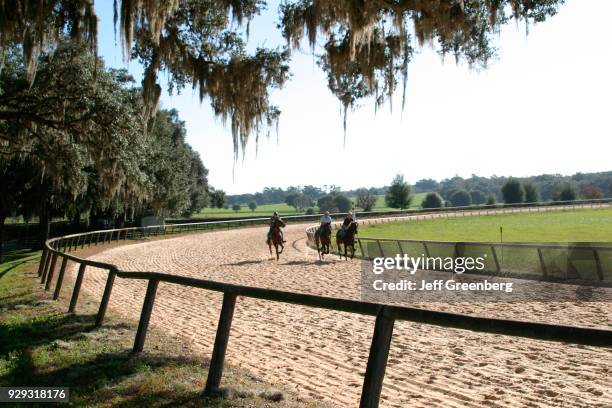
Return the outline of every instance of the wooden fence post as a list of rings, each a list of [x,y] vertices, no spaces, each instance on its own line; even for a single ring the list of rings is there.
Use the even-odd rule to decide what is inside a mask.
[[[41,256],[38,272],[38,277],[41,277],[44,269],[47,258],[49,254],[48,250],[45,248]]]
[[[80,264],[76,280],[74,286],[72,295],[68,311],[70,313],[74,313],[78,299],[83,279],[86,266],[85,264]]]
[[[116,274],[117,273],[109,269],[109,272],[105,288],[102,299],[100,304],[98,313],[96,317],[95,327],[99,327],[102,325],[110,298]]]
[[[140,353],[143,349],[151,314],[153,309],[157,288],[160,281],[153,279],[149,281],[142,309],[138,327],[134,343],[133,350],[134,353]]]
[[[491,248],[492,253],[495,263],[497,271],[497,273],[499,273],[501,272],[501,268],[499,262],[496,252],[495,247],[493,246],[489,247]]]
[[[50,251],[48,251],[45,261],[42,273],[40,277],[41,279],[40,283],[42,283],[44,282],[50,266],[52,256],[52,252]]]
[[[225,356],[227,348],[236,300],[236,294],[224,293],[223,302],[216,334],[214,346],[210,364],[208,376],[204,392],[205,395],[213,395],[219,387],[223,370]]]
[[[377,314],[371,346],[366,369],[360,402],[360,408],[378,408],[388,357],[392,336],[395,319],[387,314],[389,307],[383,305]]]
[[[425,253],[428,258],[430,257],[430,254],[429,249],[426,242],[422,242],[423,248],[424,246]]]
[[[55,252],[52,257],[51,266],[50,264],[49,270],[47,274],[46,279],[43,276],[43,280],[41,283],[45,282],[45,290],[49,289],[50,282],[53,276],[58,256]]]
[[[603,281],[603,270],[600,258],[597,249],[593,249],[593,256],[595,261],[598,277],[599,281]]]
[[[55,291],[54,290],[53,300],[57,300],[59,297],[63,280],[65,273],[66,268],[68,259],[67,257],[64,257],[61,265],[60,270],[56,284]]]
[[[547,270],[546,266],[541,249],[542,248],[538,248],[537,250],[539,258],[541,269],[544,277],[547,277]]]

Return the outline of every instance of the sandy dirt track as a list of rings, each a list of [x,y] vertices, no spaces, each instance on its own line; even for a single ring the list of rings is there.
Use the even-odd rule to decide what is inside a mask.
[[[381,403],[384,407],[479,406],[590,406],[612,407],[612,349],[595,348],[477,333],[406,322],[396,322]],[[303,397],[323,400],[337,406],[355,407],[358,403],[375,318],[258,300],[238,298],[227,355],[228,362],[248,369],[256,376],[294,390]],[[360,261],[338,261],[335,256],[324,264],[317,262],[316,253],[306,246],[304,225],[293,225],[286,228],[287,247],[279,262],[271,261],[264,241],[266,228],[254,228],[197,234],[112,248],[96,255],[91,259],[113,263],[123,270],[162,272],[248,285],[355,299],[360,295]],[[167,333],[187,338],[196,350],[211,354],[222,298],[218,293],[160,283],[151,324],[164,329]],[[476,305],[453,305],[441,303],[416,306],[478,315],[612,328],[612,306],[608,303],[559,303],[549,302]],[[109,307],[116,313],[135,319],[139,317],[147,282],[117,278]],[[88,269],[84,282],[84,290],[100,298],[106,279],[106,271]]]

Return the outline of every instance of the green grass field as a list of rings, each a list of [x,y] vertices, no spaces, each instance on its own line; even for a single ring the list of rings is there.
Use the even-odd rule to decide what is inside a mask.
[[[500,242],[500,227],[503,227],[503,242],[612,242],[612,209],[593,209],[591,210],[555,211],[536,213],[523,213],[482,216],[475,216],[456,218],[425,220],[367,226],[362,226],[359,231],[360,237],[367,237],[453,241],[467,241]]]
[[[191,218],[224,218],[247,217],[256,217],[269,216],[276,210],[281,216],[294,215],[303,215],[305,212],[296,212],[294,208],[284,203],[278,203],[274,204],[264,204],[260,205],[252,212],[247,205],[243,205],[240,211],[236,212],[231,209],[206,208],[198,214],[194,214]],[[373,210],[376,211],[389,211],[396,210],[385,205],[384,195],[377,195],[377,202]],[[419,209],[422,201],[427,193],[415,193],[409,209]],[[350,197],[354,202],[356,197]],[[318,212],[318,208],[314,206],[315,211]]]
[[[285,203],[278,203],[276,204],[263,204],[258,206],[255,211],[251,211],[246,205],[243,205],[240,211],[236,212],[231,209],[231,207],[228,209],[206,208],[199,213],[193,215],[192,218],[224,218],[247,217],[256,217],[269,216],[276,210],[281,216],[292,215],[300,215],[305,213],[303,212],[296,212],[294,208],[289,206]]]

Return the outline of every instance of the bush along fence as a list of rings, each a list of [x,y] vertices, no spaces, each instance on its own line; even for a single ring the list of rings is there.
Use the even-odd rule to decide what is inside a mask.
[[[148,282],[138,327],[132,350],[137,353],[143,350],[159,283],[163,282],[223,293],[223,301],[213,349],[209,372],[204,391],[206,395],[214,395],[219,387],[222,376],[226,351],[228,346],[235,304],[242,297],[246,297],[364,315],[376,316],[361,395],[360,408],[378,407],[395,321],[400,320],[473,331],[608,348],[612,347],[612,330],[479,317],[360,301],[238,285],[161,273],[141,271],[121,271],[114,265],[80,258],[67,252],[79,246],[101,244],[149,235],[159,235],[192,231],[200,231],[220,227],[208,224],[170,225],[145,228],[126,228],[71,235],[47,241],[39,265],[38,273],[47,290],[51,288],[57,266],[60,264],[53,295],[54,300],[59,297],[69,260],[79,265],[68,312],[75,312],[81,287],[88,267],[100,268],[108,271],[107,281],[100,303],[95,325],[102,326],[115,279],[140,279]]]

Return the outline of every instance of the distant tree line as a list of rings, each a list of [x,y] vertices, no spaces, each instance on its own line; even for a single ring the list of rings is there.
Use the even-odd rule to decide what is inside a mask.
[[[307,211],[316,204],[320,210],[344,211],[348,207],[342,204],[345,197],[356,206],[359,210],[370,211],[376,206],[378,195],[385,195],[385,203],[388,207],[401,209],[408,208],[414,200],[414,193],[430,192],[420,204],[422,208],[437,208],[446,206],[492,205],[498,202],[517,203],[557,200],[566,201],[580,198],[589,199],[612,197],[612,171],[595,173],[578,173],[572,176],[552,175],[543,175],[519,178],[493,176],[488,178],[473,175],[469,178],[455,177],[438,181],[431,179],[422,179],[411,185],[400,175],[396,175],[390,185],[381,187],[364,187],[352,190],[342,190],[337,186],[291,186],[285,189],[281,188],[266,187],[262,192],[227,196],[228,204],[252,205],[272,204],[285,202],[299,211]]]
[[[430,179],[418,180],[414,186],[415,192],[435,191],[447,202],[453,206],[490,204],[497,202],[515,203],[558,200],[565,201],[581,198],[588,199],[612,197],[612,171],[608,172],[588,173],[578,173],[571,176],[553,175],[543,175],[520,178],[494,176],[489,178],[473,175],[469,178],[463,178],[458,176],[438,182]]]

